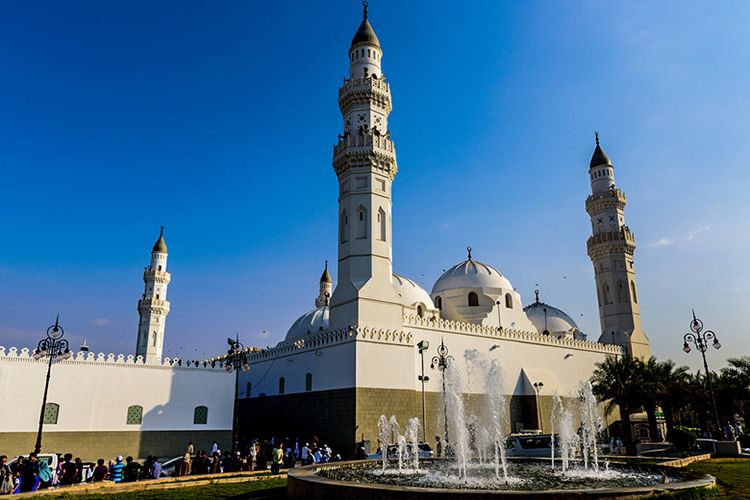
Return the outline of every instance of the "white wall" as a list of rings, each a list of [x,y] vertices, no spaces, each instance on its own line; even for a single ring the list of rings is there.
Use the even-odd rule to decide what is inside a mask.
[[[232,428],[234,377],[221,369],[173,367],[167,363],[146,365],[133,361],[132,356],[120,358],[90,355],[86,358],[80,353],[69,360],[53,364],[47,402],[60,404],[58,424],[44,424],[47,431],[119,431],[160,430],[226,430]],[[22,351],[0,348],[0,428],[4,432],[36,432],[42,400],[47,365],[44,360],[34,361],[26,348]],[[126,425],[127,410],[130,405],[143,406],[143,425]],[[206,425],[193,425],[194,408],[201,405],[208,407],[208,421]]]

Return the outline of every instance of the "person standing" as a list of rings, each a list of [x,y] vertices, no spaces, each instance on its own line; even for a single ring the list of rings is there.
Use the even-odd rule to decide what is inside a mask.
[[[211,455],[212,456],[218,452],[219,452],[219,447],[216,441],[213,441]]]
[[[280,441],[277,446],[273,449],[272,454],[272,459],[271,474],[279,474],[280,467],[281,461],[282,463],[284,453],[282,447],[283,445]]]
[[[15,489],[15,478],[10,468],[7,464],[7,456],[3,455],[0,455],[0,495],[9,494]]]
[[[190,454],[191,456],[195,455],[194,447],[192,442],[190,441],[189,440],[188,445],[186,451],[186,453]]]
[[[24,462],[21,469],[21,479],[20,492],[26,492],[36,490],[38,485],[39,462],[37,458],[37,453],[32,452]]]
[[[309,443],[305,443],[302,449],[301,454],[301,460],[303,465],[309,465],[310,452]]]
[[[125,460],[126,464],[123,470],[123,482],[133,482],[138,481],[141,475],[141,470],[142,468],[140,464],[134,460],[132,456],[128,456]]]
[[[157,456],[153,456],[155,457],[152,457],[152,463],[150,468],[151,476],[154,479],[159,479],[161,476],[162,467]]]
[[[254,462],[256,458],[257,452],[257,442],[253,441],[250,445],[248,452],[248,469],[246,470],[253,471],[254,469]]]
[[[60,467],[60,477],[59,482],[61,486],[70,485],[74,484],[76,481],[76,477],[78,473],[77,468],[73,460],[73,455],[69,453],[64,455],[62,463]]]
[[[191,475],[192,458],[191,454],[188,452],[186,452],[181,462],[180,463],[180,467],[178,475],[182,476]]]
[[[119,455],[115,458],[115,463],[110,466],[109,471],[109,479],[117,483],[122,482],[123,478],[123,473],[125,466],[123,463],[123,457]]]
[[[102,481],[106,478],[108,469],[104,464],[104,460],[100,458],[97,461],[97,465],[94,469],[92,477],[92,482],[98,482]]]

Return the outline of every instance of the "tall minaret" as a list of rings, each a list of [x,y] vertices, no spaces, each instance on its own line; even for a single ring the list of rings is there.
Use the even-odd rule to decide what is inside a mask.
[[[325,268],[320,279],[319,296],[315,300],[315,307],[318,308],[329,305],[330,300],[332,293],[333,284],[331,275],[328,269],[328,262],[326,259],[325,264]]]
[[[342,328],[365,324],[375,320],[395,327],[401,325],[401,306],[391,283],[392,275],[391,187],[397,170],[395,150],[388,126],[388,116],[391,110],[391,98],[389,86],[381,70],[382,51],[378,39],[367,18],[367,3],[363,2],[364,7],[363,20],[352,41],[349,51],[350,71],[338,93],[339,106],[343,117],[344,131],[334,148],[333,166],[339,180],[338,279],[331,301],[331,328]]]
[[[593,235],[587,242],[588,254],[594,266],[602,334],[599,341],[605,343],[618,344],[624,347],[630,356],[641,358],[650,358],[650,346],[641,324],[633,257],[636,246],[634,235],[625,224],[624,209],[626,202],[625,194],[615,187],[614,168],[609,158],[600,145],[597,132],[596,136],[596,145],[590,164],[589,172],[593,194],[586,199],[586,209],[591,218]]]
[[[171,279],[170,274],[166,270],[168,251],[163,235],[164,227],[162,225],[159,237],[152,249],[150,266],[145,269],[143,276],[145,287],[143,295],[138,301],[139,323],[136,356],[142,356],[146,363],[161,363],[166,319],[170,309],[170,303],[166,300],[167,288]]]

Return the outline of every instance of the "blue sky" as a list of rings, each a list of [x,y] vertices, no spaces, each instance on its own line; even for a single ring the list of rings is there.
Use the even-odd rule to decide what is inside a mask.
[[[296,317],[312,308],[324,259],[336,260],[336,178],[331,166],[332,146],[343,127],[335,96],[348,67],[347,48],[362,16],[359,2],[65,2],[5,1],[0,19],[0,167],[3,172],[0,229],[0,345],[34,345],[57,312],[75,346],[85,337],[96,352],[133,352],[142,272],[161,224],[165,224],[172,276],[165,353],[193,359],[225,350],[225,338],[238,332],[248,345],[276,344]],[[399,172],[394,183],[394,270],[430,288],[442,271],[463,259],[470,244],[476,258],[500,268],[529,303],[538,282],[544,300],[567,311],[594,340],[599,329],[593,273],[584,245],[591,230],[583,202],[590,191],[587,172],[595,129],[615,166],[618,185],[629,195],[625,219],[637,237],[636,265],[644,324],[655,354],[697,367],[699,356],[680,352],[692,306],[726,346],[710,358],[718,368],[727,356],[750,354],[750,267],[747,260],[750,228],[748,159],[750,155],[750,57],[750,5],[746,2],[400,2],[370,1],[370,19],[380,39],[395,106],[389,123],[398,149]]]

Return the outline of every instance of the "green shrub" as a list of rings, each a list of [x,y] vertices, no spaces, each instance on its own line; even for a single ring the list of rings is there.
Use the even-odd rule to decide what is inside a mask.
[[[678,450],[683,451],[691,450],[695,448],[699,434],[697,429],[686,427],[676,426],[668,433],[668,440],[672,442],[674,447]]]

